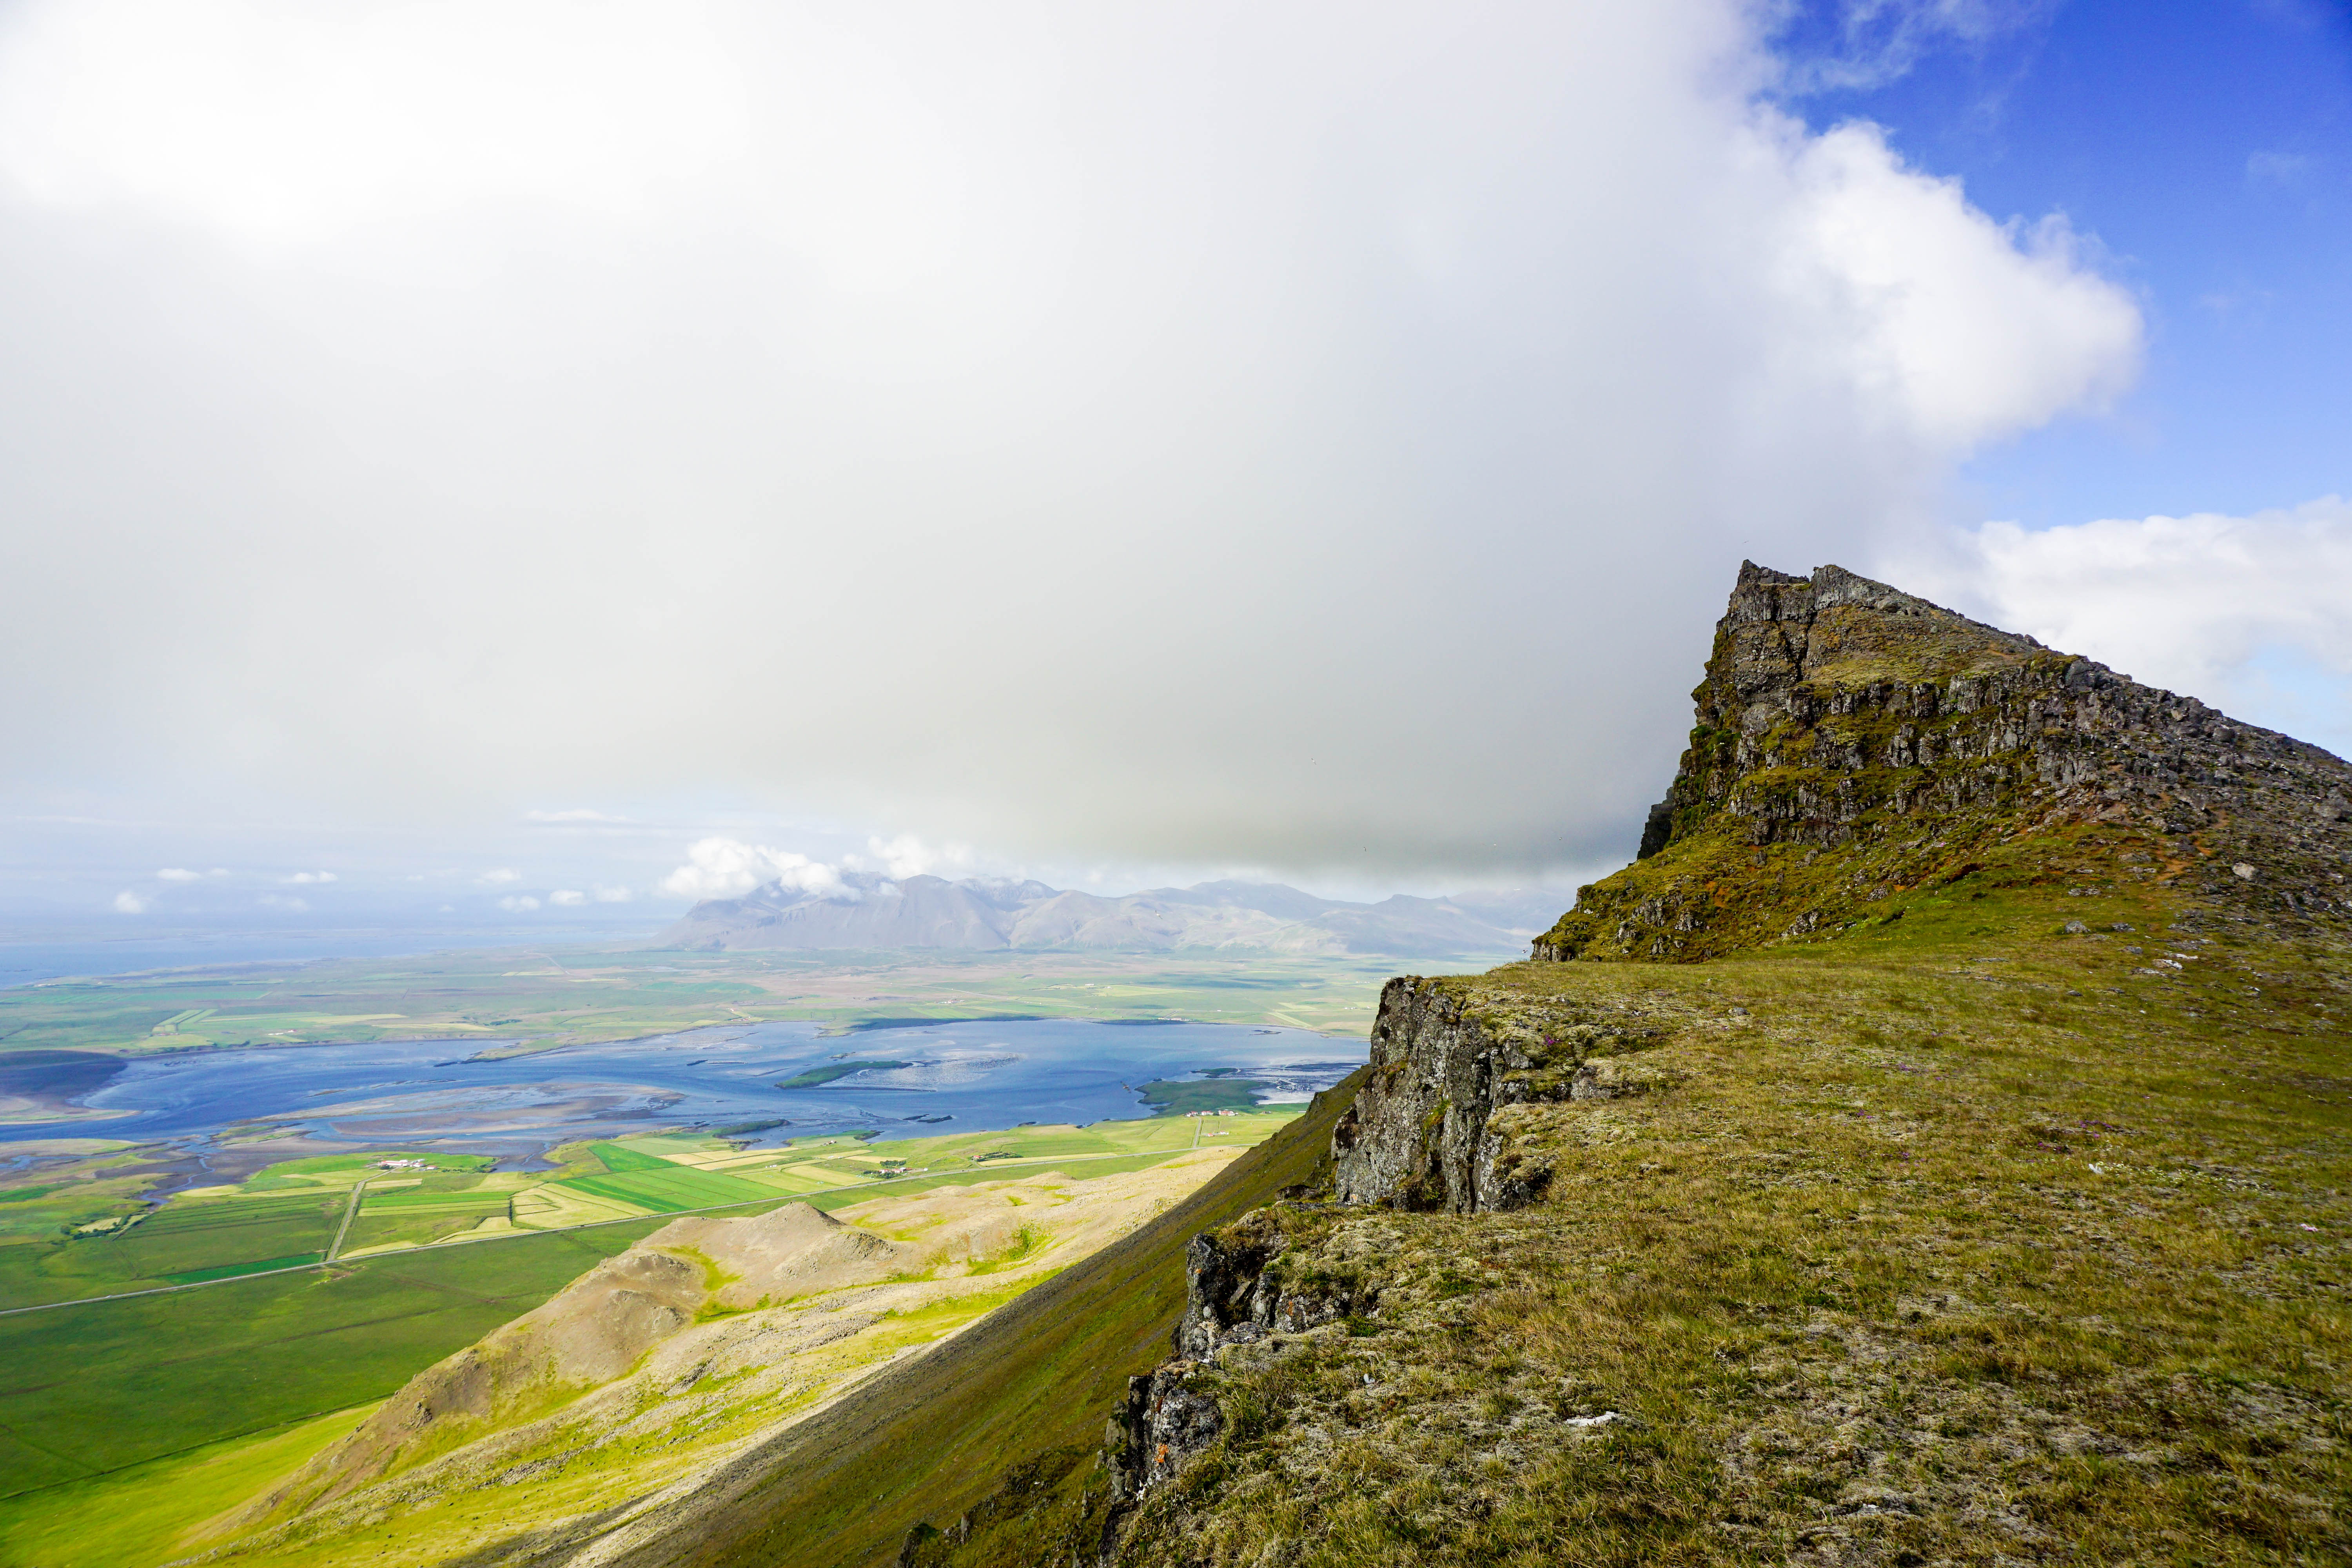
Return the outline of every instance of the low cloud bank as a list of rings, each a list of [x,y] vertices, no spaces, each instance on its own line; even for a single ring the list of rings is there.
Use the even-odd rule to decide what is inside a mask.
[[[1097,6],[306,7],[228,0],[29,0],[0,20],[0,687],[17,792],[44,799],[170,778],[173,803],[298,799],[305,821],[504,820],[520,801],[725,798],[845,823],[900,823],[1017,861],[1258,865],[1299,875],[1509,877],[1613,858],[1670,775],[1699,658],[1738,560],[1852,563],[1938,522],[1947,476],[1982,444],[2107,401],[2136,371],[2141,316],[2059,217],[1987,213],[1863,124],[1815,135],[1769,106],[1769,8],[1727,0],[1350,7]],[[699,898],[828,869],[759,846],[697,849],[663,890]]]
[[[2031,532],[2009,522],[1991,522],[1955,536],[1944,548],[1891,561],[1883,568],[1922,594],[2066,650],[2093,656],[2146,682],[2195,695],[2241,717],[2352,754],[2352,502],[2330,496],[2296,507],[2240,517],[2215,513],[2098,521]]]
[[[797,854],[715,836],[700,839],[688,848],[688,860],[664,878],[659,889],[671,898],[693,900],[736,897],[766,883],[778,882],[801,892],[824,894],[836,891],[841,884],[838,868]]]

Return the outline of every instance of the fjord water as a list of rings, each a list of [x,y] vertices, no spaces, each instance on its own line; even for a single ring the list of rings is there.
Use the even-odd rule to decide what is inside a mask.
[[[1037,1019],[940,1023],[826,1036],[818,1024],[766,1022],[484,1060],[474,1055],[497,1044],[476,1038],[211,1050],[137,1059],[79,1101],[108,1118],[0,1126],[0,1142],[71,1134],[143,1142],[206,1138],[231,1125],[266,1121],[336,1142],[427,1142],[515,1153],[566,1139],[660,1126],[783,1121],[757,1135],[764,1141],[870,1128],[902,1136],[1005,1128],[1024,1121],[1079,1123],[1150,1115],[1135,1086],[1221,1069],[1265,1082],[1266,1099],[1302,1100],[1360,1064],[1364,1046],[1295,1029],[1210,1024]],[[814,1089],[779,1089],[775,1084],[809,1069],[862,1059],[910,1065],[861,1071]]]

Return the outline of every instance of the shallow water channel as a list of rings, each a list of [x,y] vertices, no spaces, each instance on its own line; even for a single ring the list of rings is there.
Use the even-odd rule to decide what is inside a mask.
[[[0,1143],[62,1135],[199,1143],[226,1129],[268,1121],[331,1143],[426,1142],[516,1156],[570,1139],[667,1125],[722,1127],[779,1120],[783,1124],[749,1135],[761,1141],[870,1128],[896,1137],[1148,1116],[1136,1086],[1220,1069],[1263,1082],[1262,1100],[1304,1100],[1363,1060],[1364,1045],[1294,1029],[1192,1023],[1131,1024],[1058,1019],[937,1023],[825,1036],[817,1024],[766,1023],[716,1027],[483,1061],[474,1054],[496,1044],[479,1038],[228,1049],[138,1059],[78,1102],[117,1114],[105,1119],[0,1126]],[[906,1064],[857,1070],[817,1087],[781,1089],[777,1083],[812,1070],[861,1060]]]

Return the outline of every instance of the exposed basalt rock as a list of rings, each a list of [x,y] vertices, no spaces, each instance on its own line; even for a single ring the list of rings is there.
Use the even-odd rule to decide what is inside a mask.
[[[1223,1230],[1197,1234],[1187,1246],[1187,1303],[1172,1336],[1175,1357],[1151,1373],[1129,1378],[1128,1396],[1107,1427],[1103,1458],[1112,1476],[1114,1495],[1124,1504],[1139,1500],[1213,1443],[1225,1427],[1224,1416],[1198,1377],[1230,1347],[1261,1345],[1278,1336],[1299,1334],[1376,1306],[1376,1296],[1360,1279],[1284,1267],[1293,1241],[1288,1227],[1330,1211],[1328,1205],[1286,1205],[1251,1212]]]
[[[1370,1296],[1349,1281],[1296,1274],[1283,1265],[1292,1241],[1284,1225],[1325,1205],[1291,1205],[1252,1212],[1223,1231],[1196,1235],[1187,1248],[1187,1306],[1173,1336],[1178,1357],[1210,1362],[1225,1344],[1255,1342],[1272,1334],[1301,1332],[1370,1306]]]
[[[1398,977],[1386,984],[1371,1037],[1371,1073],[1332,1136],[1336,1192],[1342,1202],[1465,1213],[1518,1207],[1541,1194],[1550,1180],[1549,1157],[1522,1135],[1514,1107],[1610,1099],[1659,1086],[1665,1077],[1620,1058],[1653,1041],[1657,1031],[1639,1016],[1601,1017],[1559,1004],[1543,1007],[1467,981]]]
[[[1224,1425],[1214,1398],[1187,1387],[1198,1363],[1180,1359],[1165,1364],[1150,1373],[1130,1377],[1127,1399],[1106,1430],[1105,1456],[1113,1478],[1114,1493],[1122,1501],[1137,1500],[1157,1484],[1171,1478],[1215,1440]]]
[[[2140,685],[2092,660],[2064,655],[1831,565],[1798,577],[1744,563],[1695,699],[1696,726],[1667,798],[1650,813],[1633,867],[1580,890],[1576,906],[1533,946],[1538,960],[1707,957],[1735,948],[1831,932],[1888,895],[1980,871],[1989,851],[2011,839],[2094,823],[2151,828],[2171,837],[2177,862],[2164,870],[2219,904],[2296,918],[2351,922],[2352,764],[2300,741],[2233,721],[2190,698]],[[2257,878],[2230,877],[2234,863],[2256,867]]]

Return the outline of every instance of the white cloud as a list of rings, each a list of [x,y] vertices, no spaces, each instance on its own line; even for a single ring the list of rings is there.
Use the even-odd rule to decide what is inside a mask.
[[[800,855],[715,836],[698,840],[688,849],[688,861],[663,879],[660,890],[671,897],[696,900],[737,897],[768,882],[780,880],[795,890],[816,893],[831,892],[841,885],[837,868]]]
[[[587,895],[579,889],[559,889],[549,893],[548,901],[551,905],[570,907],[584,905],[587,901]]]
[[[2071,408],[2101,406],[2123,388],[2137,370],[2142,323],[2133,300],[2082,265],[2078,238],[2061,215],[2031,226],[2000,225],[1968,205],[1958,181],[1931,181],[1901,164],[1874,126],[1849,124],[1815,138],[1784,123],[1775,126],[1774,157],[1792,172],[1792,262],[1814,271],[1827,342],[1847,356],[1846,376],[1886,400],[1888,429],[1956,454],[2044,422]]]
[[[131,749],[234,800],[263,784],[353,822],[510,819],[519,801],[725,797],[804,820],[901,825],[1026,862],[1252,862],[1291,872],[1570,863],[1617,849],[1671,772],[1698,658],[1741,555],[1792,568],[1856,558],[1938,520],[1953,466],[1990,441],[2111,398],[2138,360],[2139,312],[2062,219],[1985,213],[1862,125],[1813,136],[1762,99],[1780,79],[1749,0],[1450,7],[1371,0],[1334,27],[1328,7],[730,4],[299,6],[287,0],[34,0],[0,13],[0,705],[36,786],[89,776]],[[680,867],[666,894],[739,890],[775,867]],[[1929,19],[1968,36],[1983,9],[1952,1]],[[1916,28],[1862,40],[1898,62]]]
[[[2056,0],[1838,0],[1826,18],[1821,7],[1780,4],[1762,8],[1762,15],[1784,21],[1834,21],[1836,25],[1811,53],[1787,61],[1780,76],[1785,88],[1797,92],[1871,89],[1887,84],[1909,72],[1929,50],[1952,43],[1979,47],[2000,34],[2028,28],[2044,20],[2056,9]]]
[[[504,199],[558,202],[621,215],[642,210],[661,184],[725,155],[744,132],[744,83],[689,15],[652,4],[607,5],[586,16],[561,0],[442,1],[320,9],[295,4],[144,5],[138,0],[80,0],[25,9],[15,19],[0,133],[11,174],[49,200],[93,205],[156,204],[253,244],[299,244],[384,221]],[[191,89],[240,102],[244,111],[176,116],[179,92]],[[39,66],[104,63],[78,79],[51,78]]]
[[[509,895],[499,900],[499,908],[511,911],[526,911],[539,910],[541,900],[531,895]]]
[[[509,868],[499,868],[481,873],[476,879],[478,883],[485,885],[510,884],[520,879],[520,873]]]
[[[335,882],[339,879],[338,875],[331,871],[307,872],[296,873],[281,879],[288,885],[317,885]]]
[[[901,879],[939,870],[950,874],[969,870],[973,858],[968,847],[952,844],[934,849],[912,835],[900,835],[887,841],[877,836],[868,838],[868,850],[886,868],[890,878]]]
[[[2247,179],[2252,184],[2288,186],[2298,184],[2314,168],[2314,160],[2306,155],[2273,151],[2256,151],[2248,156],[2246,167]]]
[[[126,889],[117,894],[111,903],[115,912],[136,915],[146,912],[151,906],[151,900],[132,890]]]
[[[203,879],[201,874],[194,870],[181,868],[163,868],[155,873],[157,879],[169,882],[192,882]]]
[[[597,885],[593,890],[594,900],[601,903],[624,903],[632,901],[634,895],[629,887],[614,885]]]
[[[2241,517],[2212,513],[2110,520],[2032,531],[2009,522],[1990,522],[1956,537],[1948,552],[1895,560],[1887,570],[1923,593],[2063,650],[2089,655],[2147,683],[2197,696],[2237,716],[2352,752],[2352,502],[2330,496],[2298,507]]]
[[[310,905],[306,900],[299,896],[266,894],[257,900],[262,906],[296,912],[309,910]]]

